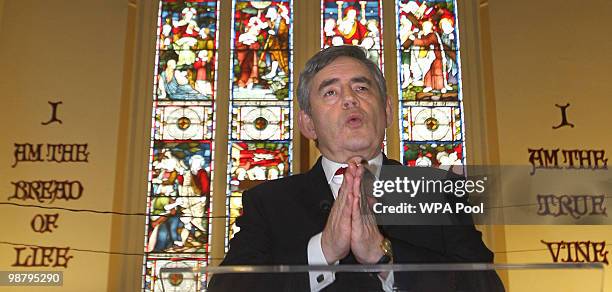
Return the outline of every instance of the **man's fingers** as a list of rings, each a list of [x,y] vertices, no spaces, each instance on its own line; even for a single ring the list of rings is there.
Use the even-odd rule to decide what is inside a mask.
[[[344,198],[353,191],[353,186],[352,188],[353,181],[353,177],[351,174],[345,173],[343,179],[340,189],[339,188],[338,194],[337,201],[342,202],[346,199]]]
[[[353,167],[352,163],[349,163],[346,169],[344,175],[346,180],[346,177],[350,175],[352,178],[354,174],[355,169],[354,171],[354,165]]]
[[[352,196],[348,196],[344,199],[346,200],[344,204],[343,204],[341,208],[342,208],[341,216],[343,216],[339,219],[350,220],[349,218],[352,218],[354,211],[352,206],[354,199]]]
[[[334,207],[338,206],[336,214],[341,217],[336,219],[339,221],[350,220],[352,211],[352,204],[353,200],[352,191],[352,176],[345,174],[344,179],[338,193],[338,196],[334,205]]]
[[[354,226],[357,224],[361,224],[361,214],[359,206],[359,197],[353,196],[352,197],[351,207],[352,215],[351,213],[352,225]]]
[[[352,199],[349,195],[344,201],[336,201],[337,208],[330,214],[330,218],[328,220],[332,219],[332,224],[335,228],[333,229],[340,228],[340,230],[335,230],[337,231],[333,233],[339,232],[346,228],[346,227],[350,228],[350,223],[352,211],[352,206],[349,204],[352,203]]]
[[[360,166],[358,167],[353,180],[353,186],[352,190],[353,192],[353,196],[356,198],[360,198],[361,194],[361,190],[360,187],[362,178],[363,170],[363,166]]]

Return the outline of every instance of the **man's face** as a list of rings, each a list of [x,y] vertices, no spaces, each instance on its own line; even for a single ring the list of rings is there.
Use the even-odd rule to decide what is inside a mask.
[[[324,156],[338,162],[343,162],[354,156],[360,156],[366,159],[371,159],[380,152],[380,146],[384,137],[385,128],[391,124],[391,107],[389,99],[385,103],[379,93],[378,88],[372,75],[364,65],[355,59],[348,57],[339,57],[316,74],[313,79],[310,86],[310,96],[311,114],[307,115],[301,110],[300,115],[300,127],[304,135],[310,139],[318,139],[318,147]]]

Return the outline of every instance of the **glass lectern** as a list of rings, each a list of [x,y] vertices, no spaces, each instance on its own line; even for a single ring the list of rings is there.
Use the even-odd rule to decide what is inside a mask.
[[[401,264],[379,265],[343,265],[321,266],[284,265],[270,266],[210,266],[200,270],[179,267],[171,268],[159,268],[159,279],[150,279],[152,291],[218,291],[218,289],[206,289],[212,278],[223,279],[231,285],[223,285],[228,288],[220,291],[309,291],[308,273],[315,273],[333,272],[337,281],[344,281],[348,288],[335,289],[334,291],[384,291],[380,289],[368,289],[360,285],[360,281],[369,278],[380,281],[378,277],[381,273],[393,272],[395,283],[384,290],[393,291],[451,291],[455,292],[472,291],[555,291],[577,291],[586,292],[603,291],[604,275],[604,265],[597,263],[553,263],[507,264],[463,263],[459,264]],[[246,282],[254,284],[244,290]]]

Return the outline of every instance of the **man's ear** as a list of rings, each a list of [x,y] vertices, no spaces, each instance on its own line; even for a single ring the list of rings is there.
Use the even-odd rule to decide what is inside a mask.
[[[391,126],[393,122],[393,109],[391,99],[391,97],[387,95],[385,108],[386,118],[386,128],[392,127]]]
[[[305,110],[300,110],[298,113],[298,126],[302,134],[307,138],[311,140],[313,140],[317,139],[314,123],[311,116],[304,111]]]

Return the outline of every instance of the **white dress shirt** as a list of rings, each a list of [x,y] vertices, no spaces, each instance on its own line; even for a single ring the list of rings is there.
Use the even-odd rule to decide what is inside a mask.
[[[322,166],[328,183],[332,192],[334,199],[336,199],[343,180],[343,175],[335,175],[336,171],[340,168],[349,166],[346,164],[338,163],[322,157]],[[321,232],[310,238],[307,249],[308,259],[309,265],[328,265],[323,252],[321,242],[322,234]],[[335,272],[318,271],[309,273],[310,290],[313,292],[319,291],[331,284],[335,281]],[[378,156],[368,161],[369,168],[374,171],[374,175],[378,178],[382,166],[383,156],[381,152]],[[383,291],[392,291],[394,281],[393,272],[390,272],[385,280],[379,276],[383,286]],[[333,265],[337,265],[340,261],[336,261]]]

